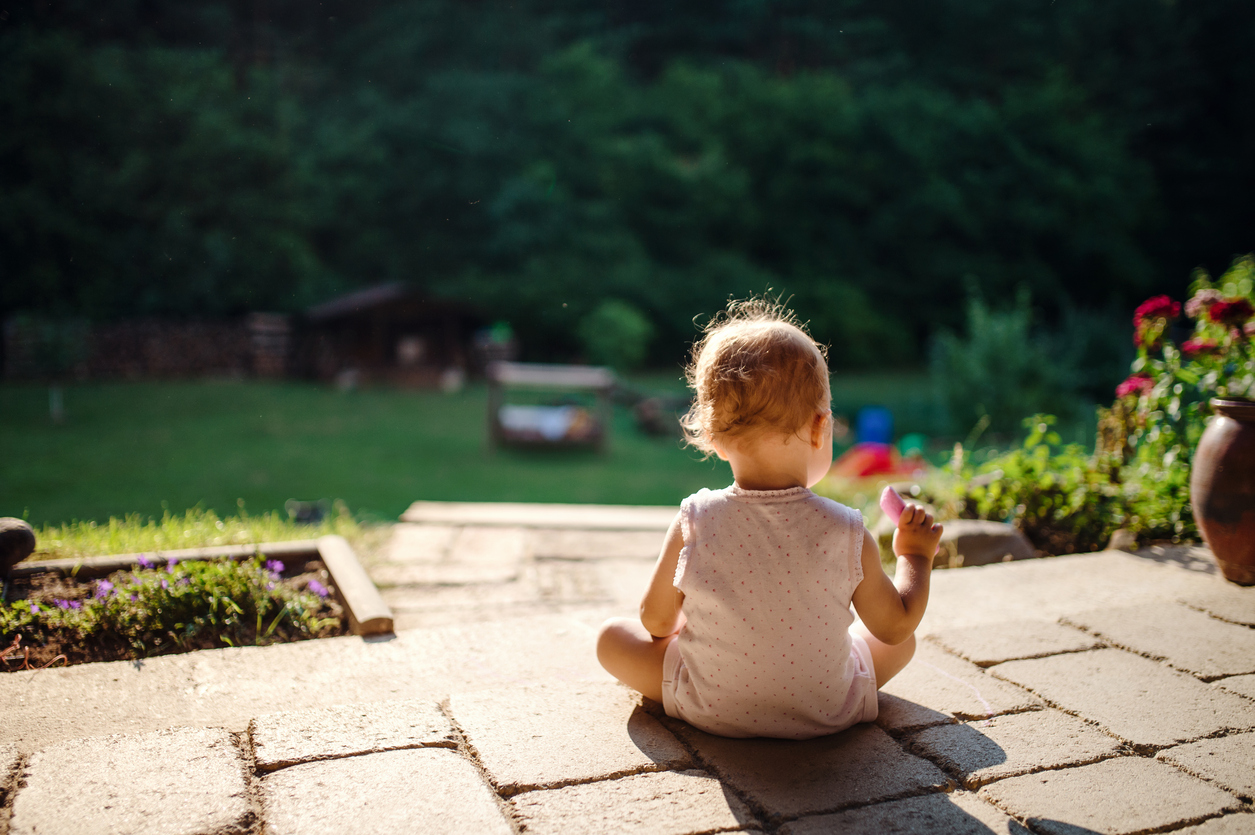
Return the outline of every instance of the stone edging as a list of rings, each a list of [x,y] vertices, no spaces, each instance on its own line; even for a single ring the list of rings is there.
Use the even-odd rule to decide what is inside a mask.
[[[135,568],[141,556],[155,565],[166,565],[171,561],[223,559],[244,560],[259,554],[265,557],[319,558],[327,568],[340,601],[348,615],[351,633],[359,636],[393,633],[393,615],[360,563],[347,540],[337,535],[327,535],[318,539],[231,546],[193,548],[73,559],[48,560],[18,565],[11,569],[9,577],[23,577],[54,570],[81,579],[103,577],[115,571]]]

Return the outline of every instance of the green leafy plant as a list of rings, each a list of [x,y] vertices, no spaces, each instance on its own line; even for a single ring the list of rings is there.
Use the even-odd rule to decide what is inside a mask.
[[[324,582],[307,573],[285,579],[283,563],[258,557],[240,562],[228,560],[171,562],[162,567],[141,558],[139,567],[86,584],[55,580],[31,588],[24,598],[0,604],[0,639],[9,647],[3,658],[3,669],[12,669],[15,662],[30,665],[31,653],[41,663],[147,657],[213,647],[269,644],[341,634],[341,610]]]
[[[1099,410],[1099,431],[1093,455],[1076,445],[1061,446],[1050,416],[1037,415],[1024,423],[1031,430],[1022,448],[992,455],[978,465],[967,460],[959,445],[949,471],[956,477],[949,499],[953,515],[1015,522],[1038,547],[1054,554],[1101,548],[1118,527],[1132,531],[1140,541],[1198,539],[1198,532],[1188,498],[1191,458],[1211,414],[1210,398],[1255,396],[1255,257],[1239,258],[1217,282],[1201,271],[1195,275],[1185,313],[1196,321],[1191,337],[1178,347],[1169,337],[1172,324],[1181,314],[1182,306],[1167,296],[1151,297],[1134,313],[1136,356],[1130,376],[1118,386],[1112,407]]]
[[[590,361],[599,365],[606,365],[622,372],[639,368],[645,359],[655,328],[640,310],[630,303],[617,299],[606,299],[579,322],[578,335]]]

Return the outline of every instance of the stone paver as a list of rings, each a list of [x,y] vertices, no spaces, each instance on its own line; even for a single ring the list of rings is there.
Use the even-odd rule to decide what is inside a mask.
[[[695,769],[676,772],[655,772],[549,790],[527,792],[511,798],[518,817],[529,835],[563,835],[574,832],[604,835],[682,835],[686,833],[752,829],[757,827],[757,821],[741,801],[707,773]]]
[[[457,742],[451,722],[433,701],[410,700],[369,704],[351,705],[268,715],[254,719],[249,728],[257,768],[262,771],[270,771],[304,762],[349,756],[395,749],[423,747],[455,747]]]
[[[493,690],[452,696],[447,708],[499,788],[506,794],[644,771],[682,768],[691,765],[690,757],[674,736],[642,708],[641,696],[618,684],[573,685],[554,684]]]
[[[516,526],[547,529],[562,528],[581,530],[638,531],[644,530],[665,532],[677,513],[675,506],[637,506],[574,504],[546,504],[481,502],[471,503],[419,501],[413,503],[401,516],[403,522],[449,525],[486,526]]]
[[[1101,641],[1073,627],[1045,621],[1018,620],[988,625],[942,630],[931,634],[928,639],[981,667],[988,667],[1005,661],[1039,657],[1094,648],[1102,645]]]
[[[1120,835],[1152,831],[1178,824],[1195,822],[1241,805],[1231,795],[1162,763],[1139,757],[1122,757],[1084,766],[1015,777],[989,784],[979,792],[1013,815],[1026,820],[1034,830],[1051,835],[1074,835],[1089,831]]]
[[[1249,626],[1255,626],[1255,587],[1241,587],[1234,584],[1226,584],[1207,591],[1198,590],[1181,596],[1180,601],[1186,605],[1200,610],[1220,619]]]
[[[1231,814],[1218,818],[1214,818],[1197,825],[1174,831],[1174,835],[1250,835],[1255,832],[1255,815],[1249,814]]]
[[[831,736],[804,741],[765,739],[730,739],[713,736],[676,721],[675,727],[710,771],[738,791],[772,820],[839,810],[849,806],[934,790],[947,790],[955,784],[931,763],[912,755],[877,726],[863,723]]]
[[[1245,696],[1251,699],[1255,700],[1255,675],[1246,675],[1221,679],[1213,682],[1213,686],[1217,686],[1229,691]]]
[[[787,824],[779,830],[780,835],[827,835],[834,832],[843,835],[939,835],[1030,835],[1029,831],[996,807],[971,793],[961,791],[948,794],[934,794],[887,802],[839,813],[805,818]]]
[[[1117,736],[1138,746],[1162,747],[1211,735],[1224,729],[1245,730],[1255,727],[1255,703],[1135,654],[1116,649],[1099,649],[1030,660],[1007,662],[990,669],[993,674],[1024,686],[1061,708],[1096,723]]]
[[[387,552],[389,561],[372,566],[371,577],[378,585],[460,585],[476,583],[504,583],[518,578],[522,564],[529,552],[529,533],[521,528],[458,528],[440,527],[430,530],[425,526],[401,524],[396,526]]]
[[[994,780],[1051,768],[1089,763],[1121,753],[1123,744],[1092,726],[1055,710],[1048,709],[998,717],[970,723],[941,725],[926,729],[910,738],[911,749],[958,775],[963,785],[973,789]]]
[[[474,766],[452,751],[444,749],[409,749],[293,766],[265,777],[261,785],[266,818],[265,835],[405,835],[412,833],[510,835],[513,831],[500,804]]]
[[[533,531],[531,538],[531,552],[536,559],[577,559],[582,560],[619,559],[657,560],[664,537],[664,531],[584,531],[556,529]]]
[[[1255,630],[1219,620],[1199,611],[1175,604],[1113,607],[1069,615],[1067,621],[1117,645],[1158,660],[1162,659],[1172,666],[1206,680],[1224,676],[1255,673]]]
[[[903,731],[951,721],[955,718],[985,718],[989,716],[1029,709],[1040,705],[1040,701],[1024,691],[993,678],[979,667],[943,651],[929,642],[918,643],[915,655],[906,668],[882,687],[879,700],[880,714],[876,723],[889,730]]]
[[[1164,750],[1157,755],[1158,759],[1173,764],[1194,775],[1215,783],[1249,801],[1255,797],[1255,732],[1205,740]]]
[[[1117,600],[1122,606],[1148,602],[1171,602],[1194,593],[1209,592],[1225,587],[1212,560],[1197,559],[1183,570],[1181,560],[1190,558],[1185,549],[1172,549],[1171,553],[1130,554],[1113,551],[1031,560],[969,568],[958,571],[935,571],[932,576],[929,606],[916,635],[924,636],[945,629],[1035,619],[1051,622],[1072,613],[1102,608]]]
[[[178,728],[141,735],[120,735],[69,740],[33,753],[23,775],[24,786],[15,793],[9,835],[123,833],[138,835],[195,835],[248,830],[256,816],[248,796],[244,762],[230,734],[221,729]]]

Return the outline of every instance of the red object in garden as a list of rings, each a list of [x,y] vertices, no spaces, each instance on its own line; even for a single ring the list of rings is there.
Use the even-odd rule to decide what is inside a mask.
[[[858,478],[879,475],[898,475],[909,477],[927,468],[927,464],[921,457],[914,455],[903,457],[892,444],[865,442],[856,444],[842,454],[833,464],[829,471],[830,476],[849,478]]]
[[[1210,403],[1216,415],[1203,434],[1193,461],[1190,483],[1191,503],[1199,529],[1211,550],[1225,578],[1240,585],[1255,585],[1255,401],[1213,398]]]

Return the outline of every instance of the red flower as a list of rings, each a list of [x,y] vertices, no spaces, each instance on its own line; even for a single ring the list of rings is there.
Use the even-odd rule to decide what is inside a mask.
[[[1206,315],[1212,305],[1217,302],[1222,300],[1223,296],[1215,289],[1209,288],[1198,291],[1185,305],[1185,312],[1190,318],[1199,319]]]
[[[1124,397],[1130,395],[1139,395],[1150,390],[1153,386],[1153,381],[1148,375],[1142,374],[1136,374],[1129,377],[1116,388],[1116,397]]]
[[[1179,316],[1181,307],[1180,303],[1173,300],[1168,295],[1160,295],[1149,299],[1144,302],[1135,310],[1134,321],[1135,326],[1140,328],[1144,321],[1159,319],[1175,319]]]
[[[1213,322],[1240,329],[1250,318],[1255,317],[1255,309],[1247,298],[1236,297],[1219,301],[1212,304],[1208,311],[1209,316]]]
[[[1187,355],[1194,356],[1212,353],[1218,350],[1220,346],[1214,340],[1198,339],[1191,339],[1182,344],[1181,351]]]

